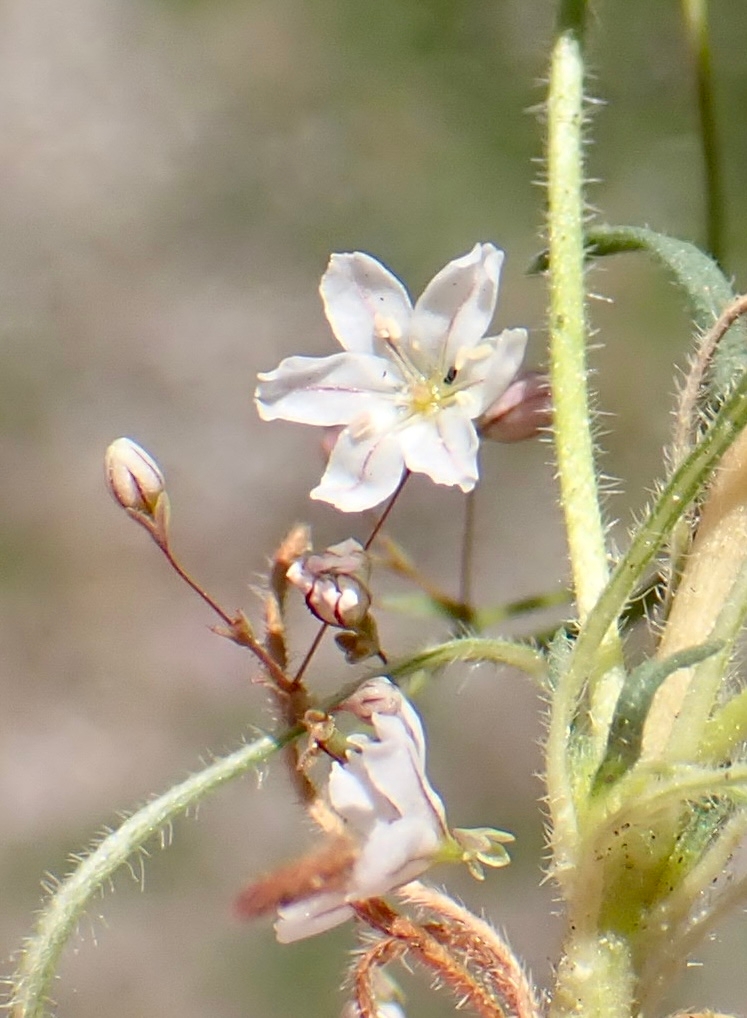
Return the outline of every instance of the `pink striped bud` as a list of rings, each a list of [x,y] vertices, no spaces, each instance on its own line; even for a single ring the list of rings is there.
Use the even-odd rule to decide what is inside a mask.
[[[370,561],[366,552],[356,540],[349,539],[318,554],[311,554],[298,558],[289,568],[286,575],[289,583],[296,587],[304,594],[307,606],[316,617],[329,625],[345,629],[356,629],[365,621],[371,604],[371,597],[367,586],[370,574]]]
[[[164,493],[165,481],[162,472],[151,456],[131,439],[122,437],[116,440],[107,448],[105,455],[105,477],[108,488],[115,500],[124,508],[153,518],[159,498]]]
[[[526,371],[517,377],[497,401],[485,411],[477,423],[481,436],[490,439],[503,442],[515,442],[534,437],[542,430],[548,427],[552,421],[552,404],[549,380],[545,374],[535,371]]]

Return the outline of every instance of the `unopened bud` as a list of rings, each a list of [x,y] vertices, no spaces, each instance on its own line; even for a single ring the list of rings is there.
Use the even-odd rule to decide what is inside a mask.
[[[147,452],[129,438],[118,438],[108,448],[105,455],[105,474],[107,486],[115,500],[124,508],[151,517],[155,516],[158,500],[164,491],[165,483],[163,475],[157,464]]]
[[[503,442],[515,442],[534,437],[542,430],[550,425],[552,420],[552,403],[549,381],[546,375],[536,371],[527,371],[516,378],[502,395],[479,419],[478,426],[481,436]]]
[[[350,539],[327,549],[323,554],[311,554],[297,559],[289,568],[286,575],[289,582],[303,593],[310,611],[323,622],[344,629],[357,629],[365,619],[370,608],[371,600],[367,585],[370,573],[370,563],[368,555],[357,541]]]
[[[353,694],[341,703],[337,709],[351,713],[363,721],[369,722],[374,713],[378,714],[393,715],[401,712],[403,699],[402,694],[389,678],[381,675],[364,681]]]

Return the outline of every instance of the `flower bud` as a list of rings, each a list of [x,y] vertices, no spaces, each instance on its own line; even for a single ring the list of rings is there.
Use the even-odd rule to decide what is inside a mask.
[[[552,420],[552,402],[548,376],[536,371],[527,371],[518,376],[494,404],[488,408],[478,421],[478,428],[483,437],[502,442],[515,442],[534,437],[543,429],[549,426]]]
[[[403,695],[387,676],[379,676],[364,681],[353,694],[341,703],[337,709],[351,713],[363,721],[370,722],[373,713],[384,715],[394,715],[402,710]]]
[[[345,629],[355,629],[363,623],[369,611],[371,599],[367,586],[370,573],[370,562],[367,554],[357,541],[349,539],[327,549],[323,554],[310,554],[299,558],[290,566],[286,574],[288,581],[305,595],[306,603],[312,613],[322,621],[332,626]]]
[[[153,518],[159,498],[164,492],[165,482],[161,470],[149,454],[129,438],[118,438],[108,448],[105,455],[105,476],[107,485],[114,499],[124,508]]]

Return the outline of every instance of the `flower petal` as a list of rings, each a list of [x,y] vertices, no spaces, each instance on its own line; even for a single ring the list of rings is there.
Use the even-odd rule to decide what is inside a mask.
[[[461,385],[475,400],[475,412],[470,416],[479,416],[504,393],[517,374],[523,360],[528,337],[527,331],[522,328],[506,329],[492,340],[485,340],[495,344],[494,352],[488,357],[481,360],[467,361],[459,376]]]
[[[322,358],[295,356],[284,359],[274,371],[258,374],[259,383],[255,393],[255,400],[259,414],[265,420],[280,419],[318,426],[346,425],[380,399],[389,397],[400,389],[403,383],[393,363],[385,358],[361,354],[341,353]]]
[[[371,256],[361,252],[332,254],[327,270],[321,280],[320,290],[327,319],[337,340],[344,349],[361,353],[375,353],[379,348],[375,334],[375,316],[395,322],[401,333],[406,334],[409,328],[412,309],[410,299],[402,283],[384,266]]]
[[[278,918],[275,927],[278,943],[291,943],[326,931],[344,922],[353,915],[353,910],[345,902],[345,895],[341,892],[323,892],[302,900],[278,907]]]
[[[360,760],[356,754],[344,766],[336,762],[332,766],[328,782],[328,793],[331,806],[343,819],[359,833],[366,834],[372,827],[375,817],[375,806],[371,789],[367,782],[362,781],[355,764]]]
[[[389,496],[397,486],[404,470],[404,460],[396,437],[390,429],[377,427],[374,433],[355,438],[352,428],[346,428],[340,435],[332,452],[325,472],[318,486],[311,491],[310,498],[328,502],[344,512],[359,512],[377,505]]]
[[[377,822],[355,866],[346,897],[350,901],[382,895],[414,879],[427,869],[440,846],[441,840],[438,829],[420,816],[407,816],[391,823],[381,821]]]
[[[473,489],[478,478],[477,460],[478,438],[474,426],[462,407],[455,405],[446,408],[433,415],[416,417],[398,434],[406,465],[411,471],[426,474],[436,483],[451,486],[458,486],[465,492]]]
[[[492,244],[475,244],[471,252],[451,262],[434,277],[416,303],[410,328],[411,344],[411,356],[416,363],[439,364],[445,368],[453,364],[458,348],[475,346],[485,334],[493,317],[497,300],[500,275],[504,254]]]
[[[359,761],[368,781],[384,803],[392,807],[385,812],[389,819],[406,816],[424,816],[431,826],[438,826],[443,812],[443,806],[440,799],[430,786],[425,774],[424,763],[407,727],[401,717],[376,714],[371,718],[380,741],[372,741],[364,749],[360,757],[350,763]],[[380,806],[380,816],[385,816]]]

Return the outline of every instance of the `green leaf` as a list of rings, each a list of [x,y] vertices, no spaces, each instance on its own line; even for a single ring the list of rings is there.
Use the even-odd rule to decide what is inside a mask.
[[[655,694],[665,679],[678,670],[691,667],[714,655],[724,648],[722,641],[713,641],[680,651],[663,660],[649,660],[643,663],[629,675],[620,694],[611,725],[606,755],[597,773],[594,784],[596,790],[613,782],[635,764],[639,757],[644,723]]]
[[[624,251],[643,250],[653,255],[655,259],[672,273],[676,282],[687,294],[694,322],[701,332],[706,332],[725,309],[737,296],[730,283],[714,260],[708,255],[691,243],[643,228],[598,226],[587,232],[587,249],[590,257],[597,257]],[[721,341],[714,355],[708,380],[708,386],[712,398],[719,400],[736,377],[747,369],[747,328],[742,320],[734,324]]]
[[[737,297],[730,283],[714,260],[691,243],[640,227],[598,225],[588,230],[585,235],[587,259],[591,259],[630,251],[644,251],[650,254],[672,274],[676,283],[687,295],[694,323],[700,332],[707,332],[724,310]],[[741,319],[733,325],[721,341],[714,355],[707,383],[712,399],[719,401],[729,387],[732,381],[747,369],[747,327]],[[529,272],[541,272],[547,268],[547,252],[541,252],[530,266]]]

